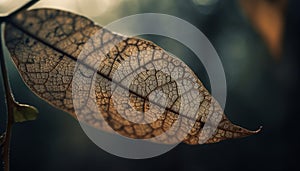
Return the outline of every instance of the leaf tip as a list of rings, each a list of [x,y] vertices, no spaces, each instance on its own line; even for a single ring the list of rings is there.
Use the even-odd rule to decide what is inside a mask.
[[[262,131],[263,126],[258,126],[260,127],[256,130],[251,132],[253,133],[251,134],[256,134]]]
[[[254,130],[249,130],[244,128],[243,127],[241,132],[243,134],[239,137],[244,137],[254,135],[259,133],[260,131],[261,133],[262,127],[261,125],[258,129]],[[238,136],[237,138],[239,138]]]

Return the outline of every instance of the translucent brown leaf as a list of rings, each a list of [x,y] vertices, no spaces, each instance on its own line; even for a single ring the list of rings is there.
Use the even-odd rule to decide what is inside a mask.
[[[113,33],[96,25],[87,18],[67,12],[51,9],[37,9],[39,10],[24,11],[10,18],[7,22],[5,32],[6,44],[15,64],[23,79],[30,89],[40,97],[52,105],[69,113],[77,119],[102,130],[109,131],[113,130],[122,135],[133,138],[144,139],[155,137],[169,131],[164,137],[160,137],[160,143],[173,143],[181,139],[188,144],[209,143],[217,142],[225,139],[242,137],[257,133],[232,124],[225,116],[219,105],[209,93],[192,71],[179,59],[173,57],[152,42],[138,38],[131,38]],[[185,92],[180,92],[177,83],[185,79],[183,74],[181,79],[175,79],[169,74],[158,68],[174,68],[170,72],[178,74],[189,73],[189,79],[193,80],[191,88]],[[191,108],[184,111],[194,111],[195,115],[185,112],[180,112],[182,108],[181,102],[185,100],[190,104],[196,103],[192,95],[186,99],[180,93],[191,93],[191,89],[198,93],[200,101]],[[93,67],[97,70],[95,78],[95,89],[85,89],[81,85],[89,84],[87,73],[93,73]],[[155,92],[162,92],[168,100],[163,106],[158,100],[155,104],[149,94]],[[133,72],[137,73],[129,85],[128,92],[122,81],[116,81],[114,76],[119,74],[119,78],[124,79]],[[114,89],[125,89],[129,94],[129,102],[123,99],[122,94],[112,93]],[[220,120],[212,137],[205,137],[214,125],[214,120]],[[73,91],[81,88],[83,93],[75,95]],[[74,77],[74,71],[79,71],[80,80]],[[88,106],[95,102],[98,111]],[[143,69],[153,65],[157,69]],[[102,59],[100,65],[94,66],[99,59]],[[121,74],[120,69],[127,63],[129,67],[124,67]],[[74,104],[77,104],[77,109],[75,114]],[[183,127],[192,128],[184,131]],[[79,81],[71,83],[75,78]],[[209,127],[203,128],[205,123]],[[78,58],[83,54],[84,58]],[[120,115],[121,111],[126,115]],[[158,63],[154,61],[163,61]],[[129,120],[125,117],[132,118]]]

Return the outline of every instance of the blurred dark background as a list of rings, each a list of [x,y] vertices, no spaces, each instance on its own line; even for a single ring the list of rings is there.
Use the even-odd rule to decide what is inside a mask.
[[[232,122],[255,131],[261,124],[264,128],[259,134],[245,138],[225,141],[215,144],[191,146],[182,144],[165,154],[151,159],[135,160],[126,159],[111,155],[96,146],[84,133],[76,120],[67,114],[52,107],[34,95],[23,83],[12,63],[8,61],[11,82],[16,99],[20,102],[34,105],[40,110],[38,120],[14,125],[11,149],[11,170],[34,171],[65,171],[70,170],[75,171],[84,170],[88,171],[133,170],[199,170],[204,171],[227,170],[299,170],[300,136],[298,125],[300,114],[298,107],[300,94],[299,95],[300,15],[300,1],[294,0],[288,0],[285,8],[277,11],[283,18],[265,17],[265,23],[271,23],[267,28],[271,32],[276,29],[278,21],[282,24],[281,34],[275,34],[275,39],[268,39],[267,32],[262,32],[254,22],[259,18],[263,18],[264,12],[250,12],[258,8],[244,7],[239,0],[177,0],[172,1],[144,0],[108,0],[100,1],[95,0],[91,1],[84,1],[42,2],[39,6],[61,8],[78,12],[84,14],[100,24],[106,24],[123,16],[139,13],[149,12],[170,14],[186,20],[200,29],[208,38],[216,49],[223,64],[226,76],[228,93],[225,113]],[[163,37],[149,35],[144,37],[150,39],[185,61],[209,88],[209,83],[205,71],[200,62],[198,64],[194,62],[195,56],[179,43]],[[1,88],[0,95],[1,130],[4,130],[5,106],[3,90]],[[249,0],[253,3],[264,1],[272,6],[281,0]],[[254,14],[259,17],[250,18]],[[7,53],[5,58],[10,59]],[[276,39],[276,35],[282,38]]]

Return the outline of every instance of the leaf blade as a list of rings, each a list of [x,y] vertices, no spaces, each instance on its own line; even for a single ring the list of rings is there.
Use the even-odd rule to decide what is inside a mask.
[[[202,135],[205,123],[218,128],[214,136],[209,138],[207,142],[211,143],[220,141],[224,139],[241,137],[257,133],[232,124],[225,116],[219,105],[212,97],[192,71],[181,61],[169,55],[162,49],[153,43],[139,38],[130,38],[112,33],[108,30],[102,29],[87,18],[67,12],[49,9],[40,9],[38,10],[28,11],[18,14],[7,24],[5,34],[7,46],[18,69],[24,81],[32,91],[52,105],[69,113],[77,119],[97,128],[108,131],[112,128],[119,133],[128,137],[135,138],[151,138],[162,134],[167,130],[171,129],[172,125],[176,123],[180,108],[181,97],[177,90],[169,97],[174,100],[167,105],[166,111],[163,117],[159,117],[155,122],[148,124],[137,124],[127,120],[121,116],[113,105],[112,93],[106,87],[112,85],[126,89],[122,84],[116,82],[112,77],[125,59],[131,60],[132,56],[136,55],[139,61],[144,60],[149,61],[138,65],[136,69],[144,67],[148,64],[152,64],[155,59],[155,53],[159,53],[157,58],[166,60],[173,64],[178,63],[179,67],[174,67],[189,72],[195,80],[195,85],[199,93],[203,98],[197,109],[197,123],[189,123],[194,118],[188,118],[189,113],[183,113],[184,121],[181,120],[181,124],[185,124],[193,129],[183,131],[183,133],[188,133],[188,137],[183,137],[185,142],[189,144],[199,144],[201,139],[206,142],[205,135]],[[77,99],[72,94],[72,86],[72,82],[78,58],[83,52],[87,57],[78,61],[86,67],[81,70],[92,70],[99,57],[102,58],[102,63],[97,68],[96,93],[98,109],[102,112],[104,119],[96,115],[96,111],[83,106],[93,102],[93,98],[89,97],[86,98],[83,105],[82,113],[91,113],[93,115],[75,114],[73,101]],[[134,89],[134,84],[129,90],[133,99],[135,104],[134,109],[145,111],[145,106],[147,106],[147,91],[140,91],[141,87],[146,90],[146,85],[143,87],[142,83],[138,83],[139,89]],[[170,79],[164,83],[158,83],[156,75],[160,72],[155,70],[144,73],[149,77],[156,77],[156,87],[149,89],[148,93],[153,91],[159,87],[169,90],[167,86],[172,85],[177,86],[173,82],[179,81]],[[213,119],[208,116],[215,113],[219,114],[221,121],[219,125],[214,125]],[[172,143],[181,138],[174,136],[170,136],[161,141],[164,143]],[[143,51],[152,53],[152,58],[141,55]],[[160,74],[166,80],[168,75]],[[84,45],[91,47],[84,49]],[[162,108],[159,103],[157,109]],[[86,92],[90,95],[90,89]],[[155,115],[154,110],[151,116]],[[90,45],[88,40],[92,40]],[[137,119],[141,115],[136,115]],[[202,107],[203,111],[199,111]],[[173,132],[179,131],[175,129]],[[141,77],[136,80],[144,78]]]
[[[36,120],[36,119],[38,115],[38,111],[35,107],[25,104],[15,104],[14,108],[13,109],[13,114],[14,122],[16,123],[20,123],[22,122]]]

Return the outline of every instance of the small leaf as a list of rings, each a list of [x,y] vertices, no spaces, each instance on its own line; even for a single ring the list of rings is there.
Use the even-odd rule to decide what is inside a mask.
[[[13,112],[14,122],[18,123],[27,121],[31,121],[36,119],[38,115],[38,111],[35,107],[25,104],[18,104],[13,108]]]

